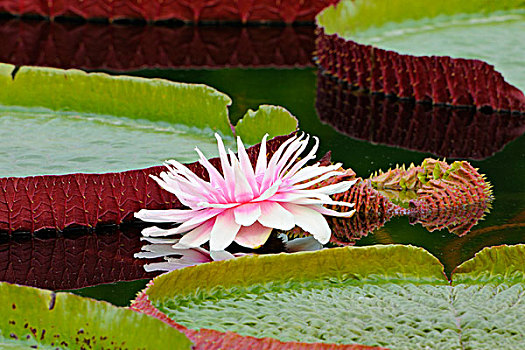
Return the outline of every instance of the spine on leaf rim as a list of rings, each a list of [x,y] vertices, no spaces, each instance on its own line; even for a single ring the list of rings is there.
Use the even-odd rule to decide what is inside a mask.
[[[507,111],[525,113],[525,96],[522,91],[507,83],[499,72],[495,71],[494,67],[482,61],[473,59],[457,59],[446,56],[416,56],[400,54],[394,51],[385,50],[369,45],[363,45],[351,40],[346,40],[335,34],[327,35],[322,27],[317,27],[316,32],[316,51],[317,63],[324,72],[352,85],[368,91],[420,101],[457,106],[474,106],[479,109],[486,108],[497,111]]]

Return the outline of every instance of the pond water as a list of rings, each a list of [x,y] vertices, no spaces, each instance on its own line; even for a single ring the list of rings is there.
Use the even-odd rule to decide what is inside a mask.
[[[293,45],[285,45],[290,36],[281,37],[283,28],[257,27],[259,42],[273,38],[267,49],[273,51],[270,59],[235,64],[231,59],[217,63],[210,59],[201,64],[181,64],[153,62],[149,65],[142,63],[139,71],[134,61],[138,56],[121,57],[117,69],[136,76],[162,78],[182,82],[207,84],[229,95],[233,101],[230,111],[232,122],[236,122],[248,108],[256,109],[261,104],[283,105],[298,118],[301,130],[320,137],[321,143],[319,157],[331,149],[333,161],[339,161],[365,179],[378,169],[386,170],[399,164],[420,164],[426,157],[467,158],[493,184],[495,200],[489,213],[468,233],[460,237],[445,230],[430,232],[419,224],[411,225],[406,217],[395,218],[373,233],[357,241],[357,245],[402,243],[423,247],[440,259],[448,272],[486,246],[504,244],[525,243],[525,136],[525,115],[496,114],[488,115],[465,109],[434,108],[424,105],[382,99],[361,94],[319,75],[316,68],[302,58],[305,52],[313,52],[313,27],[298,27],[294,35],[302,38]],[[110,301],[119,305],[127,305],[137,292],[145,286],[146,279],[132,282],[122,282],[80,289],[76,293]],[[118,248],[131,243],[133,248],[125,252],[104,251],[103,256],[132,265],[141,265],[132,258],[134,252],[140,250],[139,231],[136,227],[122,227],[119,232],[111,232],[119,239],[111,244]],[[57,240],[53,233],[46,233],[51,236],[16,243],[19,251],[27,252],[45,240]],[[89,251],[91,264],[103,264],[96,258],[101,256],[100,248],[109,246],[98,236]],[[65,63],[62,55],[60,66],[87,68],[91,71],[107,71],[108,64],[93,65],[75,64],[75,59]],[[116,280],[143,278],[140,274],[126,275],[124,268],[109,264]],[[167,134],[154,132],[140,147],[148,148],[150,144],[162,143]],[[13,240],[0,241],[0,257],[13,250]],[[70,244],[76,245],[75,237],[60,237],[54,246],[66,247]],[[83,267],[74,265],[70,257],[64,252],[63,261],[68,262],[68,270],[86,268],[85,262],[78,258]],[[7,264],[0,263],[0,278],[13,281],[7,274]],[[56,289],[69,289],[84,285],[78,275],[71,288],[56,285]],[[200,147],[214,144],[197,138],[191,138]],[[234,36],[247,30],[231,27],[228,35]],[[243,51],[237,46],[237,62],[241,61]],[[82,121],[96,128],[97,121]],[[35,33],[45,27],[30,26]],[[67,127],[67,121],[61,121],[57,127]],[[196,145],[184,142],[189,151]],[[65,272],[57,268],[54,278]],[[274,34],[263,37],[276,31],[280,33],[277,40]],[[14,54],[11,63],[20,63]],[[328,96],[333,91],[345,92]],[[281,66],[275,57],[282,57]],[[160,160],[166,157],[163,153],[158,155]],[[23,64],[30,63],[25,55]],[[247,48],[247,56],[254,52]],[[286,32],[294,29],[286,26]],[[87,237],[80,231],[79,237]],[[94,236],[108,233],[88,234]],[[38,58],[46,56],[44,51]],[[149,50],[145,43],[144,52]],[[65,46],[74,44],[65,42]]]

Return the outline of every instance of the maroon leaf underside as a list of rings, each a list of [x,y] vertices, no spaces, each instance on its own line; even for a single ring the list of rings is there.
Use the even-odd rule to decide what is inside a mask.
[[[43,229],[63,230],[69,227],[85,227],[92,228],[100,224],[119,224],[133,219],[133,213],[141,209],[161,209],[182,208],[181,204],[174,195],[162,189],[149,175],[157,175],[166,169],[162,166],[149,167],[151,168],[113,173],[97,174],[88,174],[48,175],[19,178],[15,177],[0,178],[0,231],[11,233],[17,231],[34,232]],[[275,138],[267,142],[267,153],[270,157],[290,135]],[[189,169],[204,179],[208,179],[207,171],[196,162],[188,165]],[[250,158],[255,165],[260,145],[256,145],[247,149]],[[215,167],[220,168],[218,157],[210,160]]]
[[[158,273],[149,273],[144,270],[143,265],[148,262],[143,259],[134,259],[133,254],[141,250],[143,243],[140,239],[140,228],[101,234],[85,233],[80,236],[66,236],[47,238],[35,238],[12,239],[0,244],[0,281],[54,290],[61,290],[76,289],[100,284],[153,278]]]
[[[249,336],[242,336],[234,332],[222,332],[214,330],[206,329],[195,330],[189,329],[177,323],[155,308],[148,299],[147,295],[143,290],[132,303],[131,308],[136,311],[152,316],[170,325],[184,333],[194,344],[194,350],[231,349],[278,350],[276,349],[305,350],[375,350],[383,349],[385,348],[367,346],[354,344],[348,345],[317,343],[284,342],[271,338],[257,338]]]
[[[38,15],[53,19],[57,17],[80,17],[86,19],[106,19],[110,20],[123,19],[140,19],[149,21],[176,20],[193,22],[204,21],[222,21],[249,22],[268,21],[289,23],[307,21],[312,22],[316,14],[328,5],[335,4],[339,0],[307,0],[303,1],[291,0],[276,1],[272,0],[152,0],[145,1],[137,0],[53,0],[49,1],[31,0],[1,0],[0,5],[0,12],[9,13],[15,15]]]
[[[170,68],[213,68],[236,67],[304,67],[312,65],[311,59],[314,48],[314,30],[312,26],[285,27],[195,26],[168,27],[158,26],[104,25],[92,23],[61,23],[45,21],[26,21],[13,19],[0,21],[0,62],[21,66],[25,65],[46,66],[61,68],[108,69],[118,71],[128,71],[147,67]]]
[[[424,152],[429,152],[439,156],[451,158],[485,159],[502,149],[508,143],[525,133],[525,114],[497,113],[486,114],[475,109],[457,108],[446,106],[434,106],[389,98],[376,94],[369,94],[356,91],[355,88],[324,74],[318,73],[316,108],[321,121],[330,125],[340,132],[354,138]]]
[[[493,66],[479,60],[467,59],[456,59],[446,56],[419,56],[405,55],[344,39],[335,34],[326,35],[323,28],[317,27],[316,32],[316,50],[317,62],[324,72],[352,85],[368,91],[429,102],[457,106],[474,106],[479,109],[488,108],[497,111],[511,111],[525,113],[525,96],[522,91],[506,82],[501,74],[495,70]]]

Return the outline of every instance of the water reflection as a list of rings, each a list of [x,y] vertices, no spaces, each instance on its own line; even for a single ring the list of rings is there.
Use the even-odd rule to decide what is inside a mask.
[[[525,114],[495,113],[486,113],[470,108],[455,108],[447,106],[438,106],[391,98],[378,94],[365,93],[318,72],[316,108],[321,121],[330,125],[340,132],[354,138],[433,154],[449,158],[486,159],[502,149],[508,143],[525,133]]]
[[[152,278],[154,275],[145,271],[143,267],[144,262],[133,257],[136,252],[140,251],[142,244],[140,240],[140,228],[131,226],[123,229],[108,228],[100,230],[96,233],[83,230],[76,233],[68,232],[63,235],[58,235],[53,232],[47,237],[42,233],[33,237],[29,236],[9,238],[5,237],[0,240],[0,281],[5,281],[25,285],[55,290],[64,289],[74,289],[106,283]]]
[[[116,71],[136,70],[142,68],[214,68],[237,67],[286,67],[311,66],[311,54],[314,49],[314,28],[310,26],[274,26],[270,27],[210,26],[179,26],[175,27],[143,25],[114,25],[91,23],[35,21],[15,19],[2,19],[0,25],[0,62],[18,65],[29,65],[48,66],[60,68],[80,68],[94,70],[106,69]]]

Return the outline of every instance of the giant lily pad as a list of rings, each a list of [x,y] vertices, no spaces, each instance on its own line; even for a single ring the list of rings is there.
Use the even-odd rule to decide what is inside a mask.
[[[31,21],[20,19],[0,19],[0,35],[3,39],[0,43],[0,61],[17,65],[47,66],[59,68],[108,69],[114,71],[129,71],[144,68],[187,68],[268,67],[286,68],[312,66],[311,53],[314,49],[314,27],[308,26],[146,26],[110,24],[43,21]]]
[[[443,267],[436,258],[419,247],[391,245],[380,246],[335,248],[316,252],[240,258],[182,269],[157,277],[144,294],[152,305],[166,317],[190,329],[209,328],[221,331],[233,331],[243,335],[312,342],[356,343],[401,349],[408,348],[465,349],[519,348],[525,339],[524,317],[525,305],[523,298],[524,284],[525,249],[523,245],[487,248],[457,268],[449,281],[443,272]]]
[[[183,334],[155,319],[139,314],[128,309],[118,308],[105,302],[100,302],[80,297],[67,293],[54,293],[50,291],[18,286],[0,282],[0,347],[22,349],[30,348],[59,349],[81,348],[100,349],[156,349],[168,347],[179,349],[191,349],[191,343]]]
[[[518,88],[525,89],[525,77],[520,59],[525,53],[521,44],[525,40],[524,13],[525,7],[522,1],[514,0],[491,2],[480,0],[459,1],[453,0],[423,3],[411,0],[381,1],[346,0],[324,11],[317,19],[320,27],[317,51],[320,65],[330,73],[350,83],[369,90],[441,104],[470,105],[480,108],[487,107],[497,110],[518,111],[525,112],[525,96]]]
[[[149,79],[120,76],[115,77],[98,73],[87,74],[81,71],[28,67],[15,68],[11,65],[0,64],[0,124],[5,133],[2,138],[2,152],[9,161],[3,163],[9,167],[0,168],[0,175],[23,176],[29,175],[119,171],[161,163],[161,159],[174,158],[187,162],[197,159],[192,149],[197,143],[206,152],[206,136],[208,145],[214,144],[213,132],[223,133],[232,143],[234,134],[228,118],[229,97],[205,85],[175,83],[159,79]],[[132,213],[142,208],[158,209],[180,206],[175,197],[162,191],[147,175],[159,173],[161,166],[144,169],[102,174],[90,174],[82,173],[58,176],[9,177],[0,179],[0,230],[12,231],[23,230],[32,232],[44,228],[62,229],[75,225],[92,227],[101,223],[118,223],[131,218]],[[276,121],[275,126],[269,131],[271,137],[296,131],[298,121],[284,109],[262,105],[258,112],[248,112],[250,123],[257,123],[258,116]],[[268,131],[243,127],[236,134],[244,138],[258,140]],[[198,165],[193,165],[193,170],[205,174]],[[18,135],[12,133],[24,129],[28,134]],[[277,146],[278,142],[270,147],[270,153]],[[39,145],[35,147],[35,140],[39,140]]]
[[[140,19],[149,21],[170,20],[180,20],[189,22],[210,21],[263,22],[273,21],[290,23],[297,21],[312,21],[315,15],[324,7],[340,0],[315,0],[305,1],[285,0],[277,1],[263,0],[255,3],[251,1],[211,0],[203,0],[196,2],[192,0],[164,1],[155,1],[113,0],[108,2],[101,0],[95,0],[86,3],[82,1],[52,2],[27,1],[21,5],[18,0],[3,0],[0,4],[0,13],[5,12],[17,15],[32,15],[36,14],[53,19],[58,16],[79,17],[86,19],[103,18],[111,20],[120,19]]]

